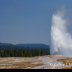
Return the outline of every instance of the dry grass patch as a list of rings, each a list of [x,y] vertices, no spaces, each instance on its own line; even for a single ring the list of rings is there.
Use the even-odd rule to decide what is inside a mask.
[[[63,69],[72,69],[72,63],[72,58],[68,58],[64,59],[57,59],[57,61],[64,62],[62,63],[66,65],[64,66],[68,65],[66,66],[71,66],[71,67],[64,67]]]
[[[41,60],[37,60],[38,58],[12,58],[12,59],[10,58],[5,60],[5,61],[0,61],[0,64],[5,64],[5,65],[0,65],[0,69],[32,69],[35,68],[35,67],[44,65]],[[22,62],[14,62],[14,61],[22,61]],[[14,63],[11,62],[12,60]],[[29,61],[32,60],[32,61]],[[10,62],[10,63],[7,63]],[[11,65],[8,65],[11,64]],[[24,61],[24,62],[23,61]],[[25,62],[26,61],[26,62]],[[36,63],[37,62],[37,63]]]
[[[0,67],[2,69],[25,69],[29,67],[31,69],[35,67],[45,65],[41,63],[37,64],[32,64],[32,62],[23,62],[21,63],[11,65],[1,66]]]

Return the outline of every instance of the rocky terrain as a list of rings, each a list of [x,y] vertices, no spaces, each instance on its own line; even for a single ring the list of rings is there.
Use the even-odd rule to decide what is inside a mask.
[[[45,56],[31,57],[12,57],[4,58],[0,58],[0,69],[71,69],[72,65],[71,66],[72,60],[72,58],[62,56],[54,55],[47,55]]]

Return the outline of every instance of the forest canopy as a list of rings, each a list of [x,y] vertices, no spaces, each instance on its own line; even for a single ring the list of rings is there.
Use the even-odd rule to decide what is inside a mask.
[[[32,57],[39,56],[48,55],[50,53],[48,52],[44,52],[43,49],[39,50],[35,50],[37,49],[30,51],[32,50],[29,51],[25,49],[24,50],[20,49],[18,50],[14,49],[14,50],[7,49],[3,51],[0,50],[0,57]]]

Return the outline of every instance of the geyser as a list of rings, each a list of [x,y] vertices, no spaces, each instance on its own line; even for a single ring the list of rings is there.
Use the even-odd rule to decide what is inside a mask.
[[[66,11],[65,6],[63,6],[53,14],[52,19],[51,30],[51,34],[50,47],[50,54],[54,54],[66,56],[72,57],[72,39],[70,33],[69,34],[67,30],[68,20],[66,18]]]

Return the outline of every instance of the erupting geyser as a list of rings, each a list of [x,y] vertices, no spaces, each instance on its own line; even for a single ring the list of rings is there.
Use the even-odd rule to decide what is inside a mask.
[[[67,56],[72,57],[72,39],[70,33],[68,33],[67,29],[68,21],[65,16],[67,15],[65,15],[66,11],[65,6],[62,6],[60,9],[53,14],[52,19],[51,32],[51,38],[50,42],[51,40],[50,45],[50,54],[54,54]]]

